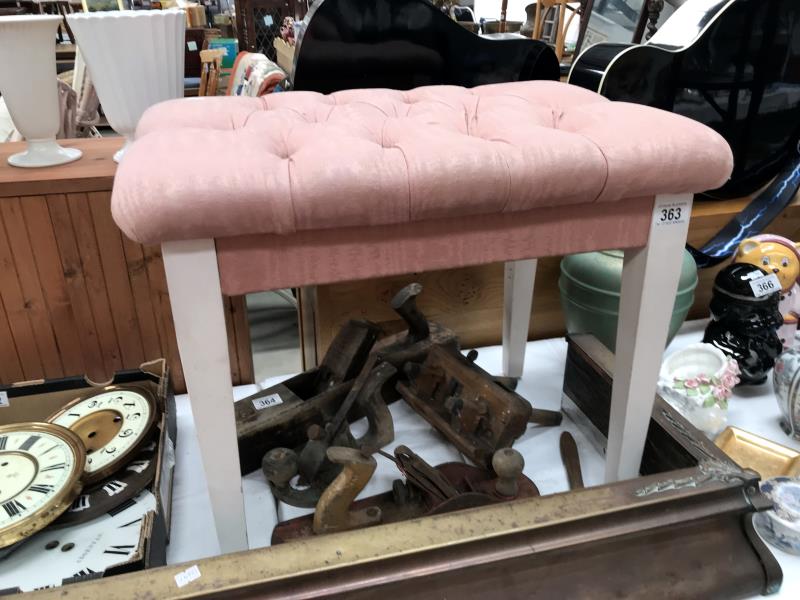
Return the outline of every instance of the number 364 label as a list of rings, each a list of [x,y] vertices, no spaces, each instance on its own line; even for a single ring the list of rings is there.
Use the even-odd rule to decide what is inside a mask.
[[[776,274],[771,274],[749,281],[752,290],[756,298],[762,297],[781,290],[781,284]]]
[[[251,400],[253,405],[256,410],[262,410],[268,407],[278,405],[284,403],[278,394],[271,394],[267,396]]]
[[[669,225],[675,225],[687,222],[690,216],[690,204],[688,200],[680,200],[670,201],[668,200],[663,202],[657,202],[654,208],[654,226],[659,227]]]

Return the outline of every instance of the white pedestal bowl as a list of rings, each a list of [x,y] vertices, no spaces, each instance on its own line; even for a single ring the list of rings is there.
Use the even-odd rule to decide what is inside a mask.
[[[15,126],[27,141],[27,151],[9,156],[8,163],[17,167],[43,167],[63,164],[77,160],[82,154],[79,149],[61,147],[55,140],[60,124],[55,53],[55,35],[62,17],[56,15],[0,16],[0,90]]]
[[[133,138],[136,126],[144,111],[156,103],[183,96],[185,21],[184,11],[179,9],[167,10],[98,12],[69,14],[67,18],[90,74],[104,112],[112,128],[126,138],[126,145],[113,157],[118,163]]]

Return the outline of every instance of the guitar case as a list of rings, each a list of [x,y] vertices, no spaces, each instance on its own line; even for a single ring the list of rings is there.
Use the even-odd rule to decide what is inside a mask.
[[[671,111],[703,123],[721,134],[730,145],[734,156],[734,168],[730,180],[721,187],[702,194],[706,199],[728,199],[754,194],[772,182],[730,223],[702,249],[692,251],[700,266],[710,266],[729,258],[740,241],[762,231],[789,203],[800,186],[798,141],[800,137],[800,2],[796,0],[688,0],[669,18],[658,32],[645,44],[599,43],[585,50],[575,61],[568,79],[570,83],[595,91],[612,100],[640,103]]]

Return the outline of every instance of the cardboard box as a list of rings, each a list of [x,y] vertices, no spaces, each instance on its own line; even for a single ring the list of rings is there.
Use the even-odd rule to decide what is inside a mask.
[[[143,516],[136,548],[120,562],[100,572],[87,568],[77,570],[74,576],[64,577],[60,583],[64,584],[166,565],[166,552],[171,522],[171,504],[177,430],[174,398],[165,361],[161,359],[143,365],[138,369],[118,371],[109,382],[98,383],[81,376],[49,380],[22,382],[0,388],[0,425],[27,422],[42,422],[68,402],[82,394],[111,385],[135,384],[151,391],[157,400],[161,413],[154,435],[156,468],[153,482],[145,488],[149,508],[151,502],[154,509],[140,508],[148,511]],[[9,568],[19,569],[33,552],[41,552],[35,545],[37,536],[58,538],[62,543],[69,540],[71,535],[81,536],[77,529],[84,527],[100,531],[104,515],[82,524],[58,528],[52,524],[20,544],[0,560],[0,573]],[[1,585],[0,594],[21,590]],[[51,560],[62,558],[60,553],[48,556]],[[43,580],[43,586],[52,586],[51,580]],[[76,543],[76,551],[83,551]],[[130,507],[131,499],[124,504]]]

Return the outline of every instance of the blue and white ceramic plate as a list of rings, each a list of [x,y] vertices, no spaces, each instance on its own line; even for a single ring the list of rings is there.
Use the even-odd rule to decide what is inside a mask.
[[[770,544],[786,552],[800,555],[800,479],[787,477],[776,477],[761,483],[760,490],[774,502],[774,509],[757,514],[754,520],[754,524],[760,535]]]

